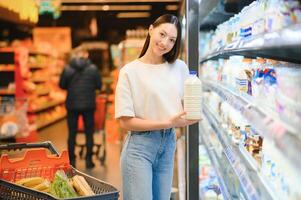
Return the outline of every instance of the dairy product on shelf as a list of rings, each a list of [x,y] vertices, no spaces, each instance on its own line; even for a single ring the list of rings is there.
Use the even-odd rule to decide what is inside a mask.
[[[236,64],[241,66],[234,70],[237,72],[235,76],[236,85],[236,90],[243,93],[251,93],[251,88],[250,84],[251,76],[249,68],[250,64],[253,61],[250,59],[246,59],[246,58],[242,60],[242,62]]]
[[[236,14],[227,21],[221,24],[219,24],[214,32],[204,33],[202,34],[206,36],[202,43],[202,50],[205,49],[205,54],[209,54],[219,50],[222,47],[230,47],[238,41],[246,39],[261,34],[276,31],[282,29],[291,25],[296,24],[301,22],[301,8],[300,3],[296,0],[258,0],[251,3],[251,4],[243,8],[240,13]]]

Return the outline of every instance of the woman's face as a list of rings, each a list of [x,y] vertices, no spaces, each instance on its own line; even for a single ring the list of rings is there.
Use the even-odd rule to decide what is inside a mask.
[[[170,23],[163,23],[156,27],[154,27],[151,25],[149,29],[150,39],[150,43],[149,48],[151,48],[154,53],[159,56],[162,56],[167,53],[172,49],[175,44],[177,37],[177,29],[175,25]]]

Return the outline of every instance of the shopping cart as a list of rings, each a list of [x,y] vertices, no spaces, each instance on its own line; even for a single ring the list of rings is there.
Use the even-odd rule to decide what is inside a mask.
[[[16,98],[0,97],[0,140],[3,140],[14,139],[17,135],[21,137],[26,136],[29,132],[28,128],[29,128],[27,117],[27,113],[28,103],[27,99],[23,98]]]
[[[93,153],[100,161],[101,165],[105,165],[104,164],[106,157],[106,143],[105,122],[107,110],[107,95],[103,94],[96,96],[96,110],[94,116],[95,125],[94,142]],[[80,117],[78,123],[78,129],[80,134],[78,136],[76,142],[76,146],[80,147],[79,154],[80,158],[84,157],[85,144],[83,136],[84,136],[84,131],[83,120],[81,116]]]
[[[24,178],[39,176],[47,179],[52,180],[57,170],[64,170],[67,175],[78,175],[83,176],[95,194],[92,196],[84,196],[73,198],[71,199],[86,199],[109,200],[117,200],[119,196],[119,193],[117,189],[111,185],[81,172],[72,167],[69,163],[68,152],[64,150],[61,155],[60,155],[51,142],[44,142],[40,143],[20,143],[0,145],[1,158],[0,159],[0,198],[13,200],[17,199],[28,200],[49,200],[56,199],[55,197],[47,193],[34,190],[12,183]],[[8,154],[3,152],[14,150],[12,151],[27,149],[23,157],[21,158],[9,158]],[[50,156],[45,149],[47,149],[51,152]]]

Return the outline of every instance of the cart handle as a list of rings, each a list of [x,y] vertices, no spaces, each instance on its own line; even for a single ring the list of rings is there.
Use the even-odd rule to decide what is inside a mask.
[[[21,150],[27,148],[25,149],[36,148],[46,148],[53,154],[57,154],[55,155],[59,156],[59,152],[58,151],[50,141],[44,141],[46,142],[34,143],[15,143],[0,145],[0,150],[8,150],[6,151],[15,150]]]

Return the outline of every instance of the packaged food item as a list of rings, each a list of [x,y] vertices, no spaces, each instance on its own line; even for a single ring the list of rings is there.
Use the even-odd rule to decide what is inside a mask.
[[[237,69],[238,73],[237,71],[235,79],[236,81],[236,89],[238,92],[245,93],[251,93],[251,85],[249,80],[251,79],[250,74],[249,66],[251,65],[252,60],[250,59],[244,58],[242,61],[241,66],[238,68]],[[249,73],[249,77],[248,75]]]
[[[238,74],[241,68],[243,59],[244,59],[244,56],[239,56],[235,55],[237,56],[231,56],[229,60],[230,69],[228,74],[229,80],[228,82],[231,89],[235,89],[236,87],[236,77],[240,77],[239,76]]]
[[[266,15],[266,30],[267,32],[276,31],[280,29],[288,26],[294,23],[294,13],[291,7],[291,6],[298,5],[296,1],[289,1],[289,2],[285,0],[268,0],[266,6],[267,4]]]
[[[252,96],[253,96],[258,100],[262,99],[262,95],[264,94],[264,85],[263,87],[264,71],[265,59],[261,58],[257,58],[257,59],[253,61],[252,72],[253,70],[252,87]]]
[[[264,33],[265,29],[265,0],[259,0],[255,8],[255,12],[252,13],[252,16],[254,13],[254,22],[252,26],[252,35],[255,36]]]
[[[286,63],[282,62],[279,67],[275,68],[277,74],[278,84],[278,91],[280,92],[287,97],[296,102],[301,102],[301,87],[295,87],[301,85],[301,70],[300,65],[291,63]]]

